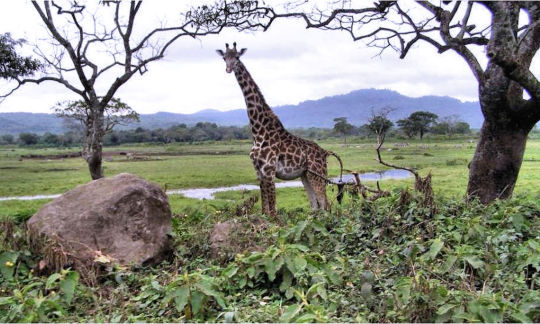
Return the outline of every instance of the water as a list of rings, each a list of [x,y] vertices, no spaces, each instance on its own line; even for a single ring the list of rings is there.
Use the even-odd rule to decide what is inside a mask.
[[[239,185],[227,187],[207,188],[184,189],[172,190],[167,191],[167,194],[180,194],[187,198],[200,199],[214,199],[214,194],[218,192],[228,191],[249,190],[259,190],[259,185],[244,184],[246,185]],[[359,175],[362,181],[375,181],[391,179],[396,179],[396,180],[409,178],[413,174],[405,170],[393,169],[388,171],[364,173]],[[276,188],[281,188],[302,187],[303,185],[301,181],[289,181],[285,182],[279,182],[275,184]],[[354,176],[351,174],[346,174],[342,176],[344,182],[354,182]],[[337,182],[339,181],[339,177],[331,179]]]
[[[243,184],[241,185],[231,186],[227,187],[207,188],[179,189],[169,190],[166,192],[168,195],[179,194],[187,198],[202,199],[214,199],[214,194],[218,192],[246,190],[259,190],[259,185]],[[413,176],[410,172],[403,170],[393,169],[388,171],[364,173],[359,175],[362,181],[375,181],[391,179],[405,179]],[[54,194],[52,195],[18,196],[10,197],[0,197],[0,201],[13,200],[26,200],[53,199],[62,195],[58,194]],[[280,182],[276,183],[276,188],[281,188],[302,187],[303,185],[301,181],[289,181],[285,182]],[[351,174],[345,174],[343,177],[343,181],[348,182],[353,182],[355,177]],[[339,181],[339,178],[333,178],[334,181]]]
[[[49,195],[42,195],[26,196],[22,196],[4,197],[0,197],[0,201],[15,200],[31,200],[48,199],[52,199],[57,198],[61,196],[61,194],[53,194]]]

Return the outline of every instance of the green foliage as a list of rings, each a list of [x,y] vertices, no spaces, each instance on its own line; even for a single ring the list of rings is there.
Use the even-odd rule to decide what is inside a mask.
[[[439,199],[437,214],[422,206],[414,194],[405,200],[396,190],[391,196],[373,202],[357,200],[327,213],[312,214],[301,212],[289,213],[289,223],[282,227],[270,226],[264,230],[267,236],[275,236],[276,243],[261,251],[245,251],[226,264],[192,254],[183,255],[171,264],[135,271],[117,269],[101,277],[99,286],[91,289],[81,285],[76,271],[66,270],[47,276],[34,276],[31,270],[39,259],[24,249],[2,252],[0,268],[1,278],[0,321],[186,321],[215,321],[219,320],[291,322],[433,322],[437,321],[498,322],[527,322],[540,320],[540,294],[537,288],[540,284],[540,241],[537,234],[540,230],[540,205],[520,198],[485,206],[473,201],[467,204],[449,199]],[[194,240],[207,241],[208,228],[218,219],[226,219],[234,216],[210,211],[193,210],[179,218],[173,232],[180,252],[185,244]],[[188,237],[184,233],[188,228],[193,232]]]
[[[425,111],[418,111],[411,114],[408,118],[399,120],[397,122],[398,125],[406,135],[410,138],[418,134],[419,134],[421,140],[426,132],[428,132],[432,124],[437,120],[438,116],[433,113]]]
[[[16,47],[21,45],[26,41],[22,40],[14,40],[9,33],[0,34],[0,78],[7,79],[16,79],[21,76],[30,76],[42,66],[40,62],[30,57],[21,57],[16,51]]]
[[[335,123],[333,128],[335,133],[340,134],[344,139],[345,144],[346,142],[346,136],[352,133],[354,129],[353,125],[347,122],[347,118],[345,117],[337,117],[339,118],[334,118],[334,123]]]
[[[387,117],[386,119],[386,114],[383,113],[382,115],[377,115],[372,117],[367,125],[370,131],[374,134],[378,136],[383,136],[392,128],[394,124]]]
[[[104,108],[98,107],[103,111],[98,113],[96,107],[92,107],[86,102],[82,100],[63,102],[58,102],[54,109],[58,118],[71,119],[81,124],[87,132],[94,132],[97,130],[91,130],[95,118],[100,115],[103,119],[102,130],[98,130],[104,134],[111,132],[115,126],[120,125],[128,125],[128,124],[140,121],[139,114],[128,105],[117,98],[112,98]]]
[[[291,299],[294,295],[295,290],[306,289],[319,283],[322,291],[327,284],[337,284],[341,283],[339,264],[327,261],[326,257],[318,253],[311,252],[307,246],[300,244],[290,244],[282,242],[276,246],[272,246],[264,252],[254,252],[248,255],[238,255],[233,262],[221,273],[233,283],[230,289],[242,289],[246,287],[254,288],[271,284],[284,294],[286,299]]]
[[[20,134],[19,135],[19,140],[21,144],[26,145],[32,145],[37,144],[39,140],[39,136],[37,134],[33,133],[22,133]]]
[[[434,123],[430,130],[431,133],[437,134],[446,135],[450,137],[457,134],[467,134],[471,133],[470,125],[459,118],[459,116],[448,116],[443,118],[442,118],[440,122]]]
[[[3,297],[0,297],[0,322],[45,322],[56,321],[68,318],[68,310],[71,306],[78,286],[79,276],[77,272],[69,270],[63,270],[59,273],[54,273],[46,278],[34,277],[31,272],[26,269],[17,274],[19,282],[13,281],[13,273],[1,272],[4,280],[1,284]],[[0,258],[4,257],[9,252],[4,252]],[[10,291],[9,295],[5,296],[5,291]],[[18,261],[15,256],[14,263]],[[26,268],[23,264],[22,268]]]
[[[161,300],[161,304],[166,306],[172,303],[178,313],[183,314],[187,320],[204,314],[209,302],[213,301],[222,308],[226,308],[224,296],[220,293],[216,278],[203,274],[200,270],[192,273],[185,273],[174,278],[169,284],[162,288],[156,281],[151,281],[152,288],[157,291],[163,291],[165,297]],[[143,288],[143,293],[133,300],[138,300],[148,295],[147,290]]]

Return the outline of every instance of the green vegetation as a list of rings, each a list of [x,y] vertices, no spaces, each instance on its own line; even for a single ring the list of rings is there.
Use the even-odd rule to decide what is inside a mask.
[[[260,206],[251,207],[246,202],[257,193],[227,192],[216,194],[217,199],[200,201],[175,195],[170,196],[176,250],[173,257],[157,267],[136,269],[103,268],[96,283],[91,284],[74,269],[65,269],[57,273],[39,273],[39,263],[45,256],[28,245],[24,223],[45,201],[0,201],[0,322],[26,321],[161,322],[194,321],[377,322],[448,321],[521,322],[540,321],[540,238],[540,187],[540,140],[530,140],[514,197],[511,201],[499,201],[487,207],[474,202],[464,203],[463,197],[467,180],[467,165],[475,147],[468,139],[438,140],[432,138],[425,141],[387,142],[382,157],[397,164],[416,167],[423,176],[432,171],[437,210],[424,207],[414,192],[403,193],[402,188],[411,187],[411,180],[381,182],[381,187],[392,192],[390,196],[371,202],[346,196],[342,206],[335,204],[335,188],[327,188],[334,205],[330,213],[312,213],[302,188],[278,189],[278,213],[285,223],[281,228],[260,213]],[[130,158],[123,155],[109,155],[104,165],[107,176],[123,172],[135,173],[168,188],[213,187],[256,182],[247,153],[251,143],[238,141],[203,144],[129,145],[108,148],[106,152],[139,152]],[[20,156],[29,154],[54,155],[73,151],[58,149],[30,150],[13,146],[0,150],[0,196],[60,193],[90,180],[82,158],[18,160]],[[341,155],[347,168],[363,172],[382,169],[375,159],[373,143],[351,137],[348,147],[332,141],[322,142],[322,146]],[[245,243],[252,251],[229,251],[223,256],[213,257],[208,237],[214,224],[233,219],[244,226],[233,234],[236,241]],[[337,161],[329,159],[330,174],[338,175]]]
[[[249,220],[235,215],[228,209],[214,209],[206,205],[185,214],[175,214],[173,220],[177,248],[173,259],[157,267],[134,270],[115,268],[105,269],[94,286],[87,286],[73,270],[65,270],[48,276],[35,274],[33,270],[43,256],[26,246],[22,223],[16,223],[10,232],[13,237],[3,241],[3,251],[0,255],[0,321],[232,321],[336,322],[357,321],[444,321],[527,322],[540,320],[540,300],[538,271],[540,267],[540,205],[518,198],[508,202],[498,202],[487,208],[478,204],[445,199],[438,200],[438,212],[432,214],[429,209],[420,207],[416,197],[394,191],[390,197],[371,202],[350,200],[330,213],[313,215],[305,211],[280,211],[287,224],[281,228],[271,224],[235,234],[246,240],[253,240],[266,244],[260,251],[239,253],[224,259],[211,259],[207,234],[213,223],[233,218]]]

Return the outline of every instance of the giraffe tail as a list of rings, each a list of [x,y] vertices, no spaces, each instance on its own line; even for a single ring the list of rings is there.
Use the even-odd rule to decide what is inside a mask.
[[[329,151],[327,151],[328,155],[331,155],[335,157],[338,161],[340,165],[340,178],[338,183],[336,183],[338,189],[338,193],[336,197],[337,200],[340,205],[344,196],[344,190],[345,184],[343,181],[343,163],[341,159],[336,153]]]
[[[340,157],[335,153],[331,151],[327,151],[327,154],[330,155],[334,156],[338,161],[340,165],[340,178],[339,182],[341,183],[343,178],[343,163]]]

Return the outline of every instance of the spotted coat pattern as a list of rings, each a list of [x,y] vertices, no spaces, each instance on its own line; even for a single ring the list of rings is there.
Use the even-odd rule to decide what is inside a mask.
[[[218,51],[224,58],[227,64],[227,72],[234,71],[237,80],[245,99],[253,140],[253,144],[250,154],[260,184],[262,207],[264,213],[277,219],[276,208],[275,179],[290,180],[300,177],[310,201],[312,209],[327,209],[326,182],[323,177],[327,177],[327,157],[330,153],[311,141],[303,139],[292,134],[285,129],[281,122],[266,102],[259,88],[239,58],[245,52],[244,48],[240,52],[236,52],[236,45],[233,49],[227,47],[226,52]]]

